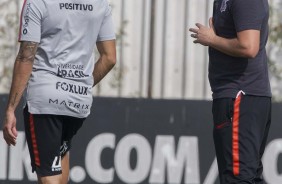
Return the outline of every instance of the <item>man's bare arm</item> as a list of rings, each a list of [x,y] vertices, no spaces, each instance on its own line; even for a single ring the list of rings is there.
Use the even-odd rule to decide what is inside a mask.
[[[24,90],[29,79],[32,69],[34,59],[37,49],[38,43],[32,42],[22,42],[20,46],[19,52],[16,59],[14,66],[13,77],[10,93],[8,104],[8,108],[7,109],[11,110],[15,110],[22,96]]]
[[[246,30],[237,33],[237,38],[235,39],[228,39],[217,36],[215,38],[211,44],[210,46],[228,55],[236,57],[255,58],[258,53],[259,49],[260,37],[260,31],[256,30]]]
[[[191,34],[191,38],[192,37],[196,39],[193,43],[199,43],[206,46],[209,46],[226,54],[232,56],[237,57],[254,58],[257,54],[259,50],[260,36],[260,31],[256,30],[248,30],[242,31],[237,33],[237,38],[232,39],[228,39],[221,37],[217,36],[215,33],[213,25],[212,18],[211,18],[209,24],[210,22],[210,26],[209,28],[198,23],[195,25],[199,28],[192,28],[189,30],[195,34]]]
[[[15,112],[16,108],[18,105],[23,93],[25,89],[31,73],[32,71],[33,63],[37,49],[38,45],[38,43],[32,42],[25,42],[25,41],[21,43],[20,47],[14,66],[12,83],[10,91],[8,103],[6,111],[6,116],[4,120],[3,131],[3,135],[8,145],[15,145],[16,141],[17,132],[16,127],[16,120],[14,112]]]
[[[116,47],[115,40],[111,40],[109,41],[105,41],[99,42],[95,45],[97,45],[97,48],[100,54],[100,57],[96,63],[95,66],[93,73],[94,81],[94,86],[101,81],[114,66],[116,63]]]

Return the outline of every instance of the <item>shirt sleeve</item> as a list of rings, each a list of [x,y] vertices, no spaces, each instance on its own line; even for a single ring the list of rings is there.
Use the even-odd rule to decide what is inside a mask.
[[[20,19],[20,25],[19,36],[18,40],[21,41],[31,41],[39,43],[41,38],[41,24],[43,17],[43,13],[45,6],[42,1],[38,0],[25,0],[22,10],[21,16]]]
[[[256,30],[260,30],[263,22],[263,20],[267,14],[268,11],[263,2],[263,0],[233,0],[232,3],[232,7],[231,9],[235,26],[236,32],[238,32],[246,30],[252,30],[250,29]]]
[[[103,22],[102,23],[100,30],[98,35],[97,42],[101,41],[112,40],[116,39],[114,28],[113,20],[112,18],[111,7],[108,2],[106,2],[106,6],[107,6]]]

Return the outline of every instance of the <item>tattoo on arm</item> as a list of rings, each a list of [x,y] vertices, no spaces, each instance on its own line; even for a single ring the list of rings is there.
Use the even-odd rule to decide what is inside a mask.
[[[10,107],[14,109],[15,109],[20,100],[21,96],[22,96],[23,92],[15,92],[15,94],[10,96],[9,99],[8,103],[8,107]]]
[[[33,62],[34,60],[38,45],[38,43],[34,42],[29,42],[25,41],[21,43],[20,47],[19,52],[16,59],[17,60],[21,62]]]
[[[16,93],[11,102],[11,105],[14,107],[15,106],[18,95],[18,93]]]

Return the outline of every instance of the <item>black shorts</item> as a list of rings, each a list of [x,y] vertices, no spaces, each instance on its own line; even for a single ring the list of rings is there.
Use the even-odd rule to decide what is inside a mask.
[[[84,122],[85,118],[78,118],[67,116],[56,115],[40,114],[29,114],[27,104],[24,110],[24,117],[25,129],[26,137],[30,154],[32,170],[33,172],[36,171],[37,175],[42,176],[40,177],[47,176],[57,175],[62,173],[61,164],[61,158],[70,150],[71,146],[71,140],[80,128]]]
[[[264,151],[271,122],[271,97],[266,97],[250,96],[241,94],[240,96],[235,99],[229,98],[215,99],[213,102],[213,109],[214,131],[213,133],[219,170],[220,184],[245,184],[249,183],[262,184],[266,183],[263,181],[262,174],[263,168],[261,160]]]

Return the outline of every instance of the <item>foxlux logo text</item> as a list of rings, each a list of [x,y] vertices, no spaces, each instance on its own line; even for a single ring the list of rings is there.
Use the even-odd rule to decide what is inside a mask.
[[[26,11],[24,17],[23,32],[24,35],[27,34],[28,30],[27,32],[27,28],[29,23],[30,18],[29,17],[30,13],[31,3],[28,3],[26,6]]]
[[[56,88],[57,90],[61,90],[72,93],[77,94],[83,95],[87,95],[88,88],[87,86],[83,86],[71,84],[69,84],[65,82],[57,82],[56,84]]]

